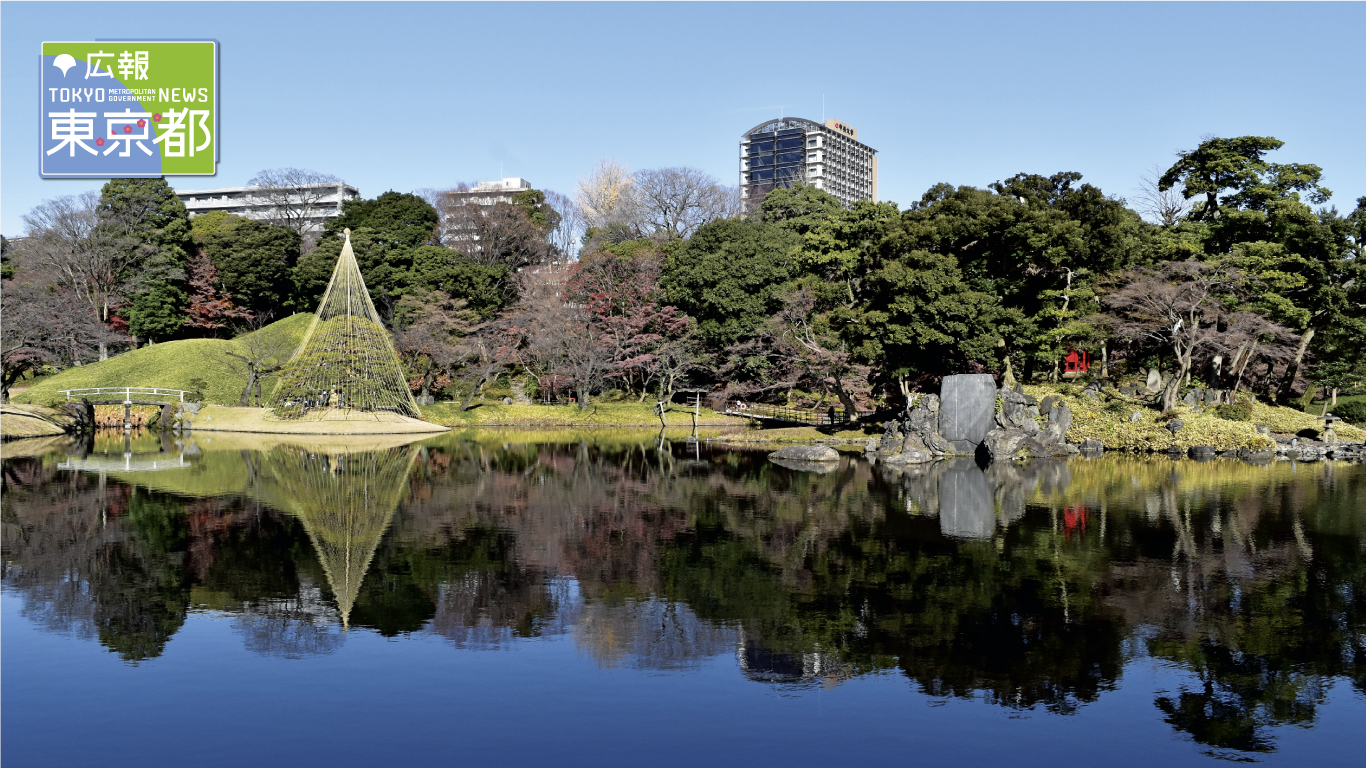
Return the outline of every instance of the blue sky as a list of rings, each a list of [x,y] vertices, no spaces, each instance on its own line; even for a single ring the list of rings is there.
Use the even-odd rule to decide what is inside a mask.
[[[21,234],[21,215],[42,199],[99,186],[99,181],[41,180],[37,168],[37,65],[41,41],[111,38],[216,38],[222,43],[221,161],[217,177],[171,177],[179,189],[241,185],[259,169],[293,165],[335,173],[368,196],[512,175],[566,193],[603,156],[640,168],[690,164],[736,184],[738,136],[756,123],[782,113],[820,119],[823,94],[826,115],[852,124],[879,153],[881,198],[907,205],[937,181],[981,186],[1020,172],[1078,171],[1109,194],[1132,197],[1141,172],[1196,144],[1202,135],[1273,135],[1288,143],[1273,159],[1319,164],[1339,210],[1366,194],[1366,112],[1360,31],[1366,28],[1366,6],[1360,3],[758,4],[129,3],[30,3],[0,2],[0,232]]]

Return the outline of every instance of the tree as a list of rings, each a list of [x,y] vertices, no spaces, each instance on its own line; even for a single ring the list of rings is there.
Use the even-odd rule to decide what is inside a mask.
[[[132,305],[124,311],[132,335],[155,339],[170,338],[183,326],[185,268],[192,245],[189,221],[185,207],[164,178],[145,179],[111,179],[101,190],[96,235],[101,247],[113,249],[112,262],[118,266],[118,277]]]
[[[1207,138],[1195,150],[1179,153],[1179,160],[1163,175],[1158,188],[1165,190],[1181,184],[1186,198],[1202,195],[1206,198],[1192,209],[1191,219],[1205,224],[1203,251],[1207,259],[1225,260],[1256,279],[1256,304],[1272,321],[1288,325],[1300,334],[1298,347],[1282,376],[1277,395],[1283,401],[1290,398],[1301,367],[1317,335],[1326,328],[1342,325],[1361,312],[1346,300],[1355,269],[1346,259],[1352,252],[1348,227],[1338,224],[1336,212],[1326,211],[1316,216],[1307,203],[1324,203],[1332,193],[1320,185],[1322,168],[1311,164],[1269,162],[1264,156],[1285,144],[1273,137],[1244,136],[1236,138]]]
[[[0,293],[0,314],[3,318],[4,333],[0,335],[0,403],[8,400],[10,387],[25,375],[59,363],[79,364],[103,346],[124,339],[105,324],[99,321],[82,298],[38,269],[24,269],[21,264],[15,271],[17,279],[6,279]]]
[[[23,246],[36,262],[52,273],[59,283],[86,303],[101,322],[109,322],[111,309],[122,299],[131,265],[130,260],[140,257],[140,251],[114,248],[100,237],[97,231],[100,195],[92,190],[75,196],[66,196],[44,201],[23,217],[28,236]],[[108,359],[108,346],[102,342],[98,359]]]
[[[1162,408],[1168,411],[1176,406],[1180,387],[1198,360],[1211,358],[1217,352],[1230,353],[1239,348],[1239,358],[1252,342],[1282,346],[1290,336],[1288,331],[1251,312],[1230,312],[1227,307],[1246,292],[1249,276],[1232,269],[1198,262],[1172,262],[1159,269],[1135,272],[1124,285],[1103,298],[1109,314],[1109,323],[1118,337],[1126,341],[1146,340],[1170,354],[1175,373],[1167,382],[1161,394]],[[1239,376],[1246,365],[1246,361],[1240,361]]]
[[[328,222],[316,248],[300,258],[293,273],[301,307],[314,307],[325,288],[342,249],[344,229],[350,228],[353,249],[365,283],[377,305],[390,306],[405,292],[409,284],[414,250],[421,246],[432,244],[439,218],[436,210],[418,195],[389,191],[372,200],[351,200],[343,203],[343,216]]]
[[[759,325],[776,313],[781,305],[784,286],[800,274],[797,256],[801,242],[797,235],[773,224],[727,218],[704,225],[682,246],[668,256],[660,278],[666,301],[678,307],[697,321],[697,334],[713,352],[748,338]]]
[[[224,222],[221,226],[198,237],[202,248],[212,261],[222,288],[229,293],[247,310],[258,313],[295,308],[293,274],[299,258],[301,245],[299,236],[295,230],[261,221],[240,219],[235,222]],[[197,223],[204,215],[192,220]]]
[[[581,211],[571,198],[554,191],[546,191],[545,196],[546,204],[556,212],[556,226],[552,228],[548,236],[553,255],[557,258],[570,259],[576,257],[584,232],[584,221]]]
[[[422,246],[413,250],[410,283],[413,287],[440,291],[451,298],[466,302],[469,308],[485,319],[491,318],[496,312],[515,297],[515,281],[510,270],[503,264],[485,265],[476,263],[460,252],[441,246]]]
[[[832,312],[831,321],[848,343],[854,358],[876,367],[883,384],[915,377],[936,376],[968,370],[974,365],[992,364],[1004,314],[991,294],[973,289],[961,274],[956,259],[915,247],[914,237],[900,231],[884,241],[864,280],[864,300],[852,307],[839,307]]]
[[[641,239],[588,255],[570,268],[566,291],[570,300],[587,308],[593,322],[599,325],[615,351],[611,376],[622,380],[630,392],[638,382],[641,400],[652,384],[657,386],[661,400],[669,399],[681,378],[698,365],[699,359],[691,332],[692,320],[676,307],[665,305],[658,281],[662,258],[650,241]]]
[[[410,372],[417,376],[409,384],[419,390],[420,404],[426,404],[437,382],[446,377],[451,366],[463,357],[461,345],[464,338],[479,330],[482,325],[479,315],[468,308],[467,302],[431,292],[412,292],[399,300],[394,311],[395,347]]]
[[[550,219],[539,207],[498,202],[491,205],[468,204],[462,196],[448,195],[444,200],[441,212],[440,241],[447,247],[460,251],[473,263],[485,266],[503,266],[510,273],[529,265],[545,263],[552,255],[550,240]]]
[[[1289,193],[1308,192],[1310,202],[1323,203],[1331,193],[1318,185],[1322,170],[1314,165],[1269,163],[1263,159],[1265,154],[1281,148],[1285,143],[1272,137],[1245,136],[1231,139],[1213,137],[1206,139],[1195,149],[1178,153],[1180,159],[1159,178],[1158,191],[1165,192],[1180,185],[1182,194],[1187,200],[1204,194],[1205,200],[1191,211],[1192,219],[1215,222],[1223,217],[1222,207],[1230,206],[1240,209],[1264,210],[1270,202],[1284,197]],[[1233,190],[1231,194],[1220,196],[1227,190]]]
[[[129,332],[134,336],[147,339],[151,342],[173,338],[185,326],[187,318],[188,298],[186,292],[179,286],[168,281],[162,281],[153,284],[135,296],[131,306],[125,309]]]
[[[208,256],[200,250],[190,257],[187,269],[190,293],[184,327],[200,330],[214,331],[226,328],[229,321],[249,319],[252,315],[250,311],[234,306],[231,295],[217,288],[218,273]]]
[[[613,160],[603,158],[588,176],[580,178],[574,194],[574,199],[588,228],[606,229],[614,224],[631,226],[636,221],[638,205],[634,181],[627,167]]]
[[[372,200],[348,200],[343,205],[343,215],[325,224],[326,237],[340,239],[343,231],[349,227],[354,234],[362,229],[373,230],[375,239],[387,248],[398,250],[408,250],[432,242],[439,219],[437,211],[418,195],[389,191]]]
[[[800,235],[805,235],[838,215],[843,209],[842,204],[832,195],[816,187],[805,184],[796,184],[790,187],[776,187],[764,197],[759,209],[763,221],[782,225]]]
[[[1016,316],[1000,336],[1007,354],[1020,354],[1026,379],[1041,366],[1056,371],[1067,348],[1096,342],[1096,336],[1086,319],[1098,308],[1092,302],[1095,281],[1108,272],[1150,259],[1150,228],[1137,215],[1090,184],[1079,184],[1081,174],[1065,172],[1047,176],[1020,174],[992,185],[988,190],[937,184],[901,216],[906,248],[954,258],[964,280],[972,290],[998,297],[1002,309]]]
[[[245,378],[245,385],[239,397],[238,407],[246,407],[252,404],[253,398],[257,406],[261,406],[263,383],[265,378],[282,370],[295,350],[283,334],[266,332],[272,316],[268,311],[249,318],[241,328],[244,332],[234,339],[231,347],[224,348],[218,362],[237,375]]]
[[[637,171],[631,178],[641,227],[645,234],[656,240],[687,239],[700,227],[708,222],[738,215],[738,193],[732,188],[727,188],[711,175],[696,169],[685,166]]]
[[[586,307],[565,300],[563,283],[558,280],[548,281],[538,274],[523,273],[519,311],[507,319],[509,331],[518,337],[517,343],[508,346],[516,350],[516,358],[528,372],[536,378],[541,389],[556,390],[566,386],[576,394],[579,408],[586,411],[591,396],[600,390],[611,373],[616,355],[611,340]]]
[[[1191,210],[1191,204],[1181,190],[1173,187],[1161,188],[1160,179],[1163,173],[1161,166],[1155,166],[1140,176],[1136,210],[1154,223],[1166,227],[1176,226]]]
[[[340,192],[345,183],[335,176],[311,170],[294,168],[279,168],[260,171],[247,182],[256,188],[253,196],[270,204],[270,223],[287,228],[295,232],[301,244],[310,244],[314,234],[317,220],[323,212],[324,207],[331,208],[330,204],[324,206],[323,201],[330,195]]]

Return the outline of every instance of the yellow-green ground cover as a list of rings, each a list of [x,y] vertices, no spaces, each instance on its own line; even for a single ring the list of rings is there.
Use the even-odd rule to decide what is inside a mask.
[[[311,435],[361,435],[426,434],[444,431],[441,426],[388,412],[345,411],[338,409],[311,412],[300,418],[282,419],[274,415],[270,409],[217,406],[206,406],[189,419],[192,429],[197,432],[205,431]]]
[[[1157,410],[1141,402],[1106,395],[1098,399],[1080,397],[1080,388],[1048,385],[1025,385],[1025,392],[1041,400],[1048,395],[1060,397],[1072,412],[1073,420],[1067,436],[1070,441],[1099,440],[1109,450],[1166,451],[1173,447],[1185,450],[1200,444],[1222,451],[1246,447],[1253,450],[1274,447],[1273,439],[1256,433],[1256,424],[1268,425],[1272,432],[1293,434],[1305,429],[1322,430],[1324,424],[1317,417],[1291,408],[1254,403],[1251,422],[1230,421],[1220,418],[1207,408],[1198,413],[1191,407],[1181,404],[1174,410],[1185,426],[1174,435],[1166,427],[1168,419]],[[1344,425],[1336,429],[1339,440],[1356,443],[1366,439],[1366,430]],[[1140,415],[1139,421],[1131,421],[1130,417],[1136,410]]]
[[[195,390],[202,384],[205,403],[236,404],[247,381],[223,363],[226,351],[239,351],[246,336],[235,339],[191,339],[151,345],[117,355],[107,360],[71,368],[38,381],[12,397],[18,403],[54,404],[66,401],[59,390],[96,387],[135,386],[188,390]],[[312,314],[301,313],[276,322],[256,332],[265,335],[281,348],[286,358],[296,350],[312,319]],[[268,378],[264,383],[266,393],[275,386],[275,378]]]
[[[457,403],[439,403],[421,408],[424,420],[456,428],[471,426],[622,426],[660,427],[659,417],[654,414],[654,404],[627,402],[613,402],[593,403],[584,411],[573,405],[506,404],[485,402],[467,411],[461,412]],[[747,420],[717,413],[707,408],[701,408],[699,424],[709,426],[743,426]],[[688,412],[666,411],[665,418],[669,427],[692,426],[692,419]]]
[[[65,430],[52,420],[60,416],[50,409],[39,406],[8,403],[0,407],[0,433],[6,439],[45,437],[65,434]]]

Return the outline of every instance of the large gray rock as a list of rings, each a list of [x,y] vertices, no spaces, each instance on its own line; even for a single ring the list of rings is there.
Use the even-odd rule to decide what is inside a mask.
[[[1162,378],[1160,372],[1155,368],[1150,368],[1148,372],[1145,385],[1148,393],[1153,394],[1157,393],[1162,388]]]
[[[934,461],[939,457],[924,448],[909,448],[897,453],[881,457],[883,462],[890,465],[922,464]]]
[[[829,462],[838,461],[839,455],[837,451],[827,446],[811,445],[797,445],[785,447],[769,454],[768,459],[780,459],[792,461]]]
[[[1072,414],[1066,406],[1059,402],[1052,407],[1049,413],[1049,422],[1047,427],[1039,437],[1039,442],[1048,445],[1065,444],[1066,436],[1072,421]]]
[[[1052,450],[1034,437],[1019,429],[998,429],[991,430],[984,438],[983,443],[993,461],[1004,461],[1032,457],[1044,457],[1052,455]]]
[[[906,412],[902,425],[904,432],[902,452],[917,451],[927,451],[933,454],[940,455],[955,449],[940,435],[940,401],[937,396],[930,394],[917,399],[916,406]]]
[[[838,468],[838,462],[801,460],[790,460],[778,458],[770,458],[772,463],[790,470],[820,474],[832,472]]]
[[[966,453],[973,453],[993,426],[997,391],[994,379],[990,374],[966,374],[947,376],[942,380],[939,427],[939,433],[956,450]]]
[[[1030,434],[1035,434],[1038,430],[1038,426],[1031,413],[1025,396],[1008,389],[1003,388],[1000,392],[1002,403],[1002,411],[996,415],[996,422],[1002,429],[1021,429]]]

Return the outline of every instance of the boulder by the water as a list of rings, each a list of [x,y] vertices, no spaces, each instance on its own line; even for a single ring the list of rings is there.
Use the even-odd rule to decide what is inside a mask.
[[[965,453],[972,453],[992,428],[997,391],[994,379],[990,374],[964,374],[947,376],[942,380],[939,428],[938,432],[956,450]]]
[[[838,461],[839,457],[838,452],[828,446],[812,445],[798,445],[785,447],[769,454],[768,459],[773,460],[803,461],[814,462],[831,462]]]
[[[799,460],[791,460],[776,458],[771,460],[772,464],[794,471],[822,474],[832,472],[839,467],[838,462]]]
[[[1058,401],[1049,412],[1049,423],[1040,438],[1040,442],[1050,445],[1055,444],[1062,444],[1066,442],[1066,436],[1072,421],[1072,415],[1070,409]]]
[[[1162,377],[1159,371],[1155,368],[1151,368],[1148,372],[1145,384],[1146,389],[1149,394],[1156,394],[1162,387]]]

